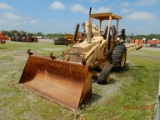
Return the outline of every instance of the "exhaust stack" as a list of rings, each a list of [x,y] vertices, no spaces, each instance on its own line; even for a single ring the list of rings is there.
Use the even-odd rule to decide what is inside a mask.
[[[92,8],[90,6],[89,15],[89,25],[87,26],[88,28],[88,33],[87,37],[88,41],[88,44],[91,44],[91,33],[92,29],[91,20],[90,15],[91,17],[91,10]]]

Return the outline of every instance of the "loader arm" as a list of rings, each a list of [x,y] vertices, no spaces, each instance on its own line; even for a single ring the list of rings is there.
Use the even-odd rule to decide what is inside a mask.
[[[127,52],[133,51],[134,50],[138,50],[142,48],[144,46],[142,44],[136,43],[134,44],[132,44],[126,45]]]
[[[107,46],[106,47],[107,41],[101,41],[101,42],[96,44],[85,56],[84,58],[86,61],[87,65],[90,65],[91,68],[93,68],[99,65],[100,63],[101,62],[105,60],[106,60],[107,54],[105,50]]]

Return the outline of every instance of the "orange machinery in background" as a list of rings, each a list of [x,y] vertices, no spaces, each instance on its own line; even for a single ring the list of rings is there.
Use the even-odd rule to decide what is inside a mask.
[[[147,40],[139,39],[132,39],[131,38],[130,43],[138,43],[145,44],[147,46],[152,46],[159,47],[160,45],[160,40],[158,39],[147,39],[149,40],[145,39]]]
[[[9,40],[8,35],[7,37],[3,31],[1,31],[0,34],[0,42],[1,44],[5,44],[7,39],[8,40]]]

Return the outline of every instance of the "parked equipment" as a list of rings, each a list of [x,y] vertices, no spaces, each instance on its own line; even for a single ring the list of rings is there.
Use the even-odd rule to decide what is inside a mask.
[[[11,41],[15,41],[26,42],[38,42],[38,38],[36,36],[30,35],[27,33],[14,33],[14,35],[15,36],[11,37]]]
[[[7,37],[3,31],[1,31],[0,34],[0,42],[1,44],[5,44],[6,42],[6,40],[10,39],[8,37],[8,35]]]
[[[155,47],[160,47],[160,39],[153,38],[151,39],[146,39],[142,38],[144,39],[132,39],[131,38],[130,43],[138,43],[136,42],[143,44],[144,46]]]
[[[160,40],[155,38],[151,39],[148,39],[147,42],[147,46],[160,47]]]
[[[69,33],[65,34],[64,38],[62,38],[54,39],[54,44],[57,45],[65,45],[79,43],[83,41],[84,41],[85,38],[83,34],[84,33],[78,32],[76,38],[75,42],[74,40],[74,36],[71,34],[67,34]]]
[[[1,40],[0,38],[0,43],[3,44],[7,43],[6,42],[5,40]]]
[[[28,50],[29,56],[21,77],[19,83],[28,89],[37,93],[46,98],[64,106],[70,109],[78,109],[82,104],[91,99],[92,93],[92,77],[93,75],[92,70],[97,67],[102,70],[99,74],[97,84],[103,84],[109,80],[110,71],[113,67],[118,69],[124,68],[127,54],[126,47],[123,43],[125,42],[125,31],[123,28],[120,35],[121,40],[117,40],[118,34],[118,25],[119,21],[122,17],[112,13],[111,12],[107,13],[91,14],[91,9],[90,7],[89,18],[89,23],[87,31],[87,39],[81,43],[75,44],[67,51],[63,52],[63,54],[57,59],[51,52],[50,58],[41,56],[33,55],[33,53]],[[104,35],[102,35],[100,30],[96,35],[92,36],[92,19],[96,19],[100,21],[100,29],[101,31],[102,21],[108,21],[108,25]],[[111,26],[111,21],[116,20],[116,26]],[[140,48],[142,45],[138,45],[136,49]],[[74,32],[77,34],[77,31]]]
[[[79,43],[83,41],[84,41],[85,37],[84,33],[81,32],[77,32],[79,31],[79,26],[81,25],[77,24],[76,27],[74,35],[67,33],[66,35],[66,32],[64,37],[57,38],[59,39],[54,39],[54,44],[57,45],[65,45]]]
[[[67,45],[67,40],[64,38],[59,38],[55,39],[54,37],[54,44],[57,45]]]

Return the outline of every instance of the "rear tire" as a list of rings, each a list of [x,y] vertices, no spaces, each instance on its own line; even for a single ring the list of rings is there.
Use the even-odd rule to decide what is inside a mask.
[[[125,67],[126,59],[127,54],[125,45],[123,44],[119,44],[121,45],[117,45],[114,49],[111,56],[111,62],[114,66],[114,68],[117,68],[119,70],[123,69]]]

